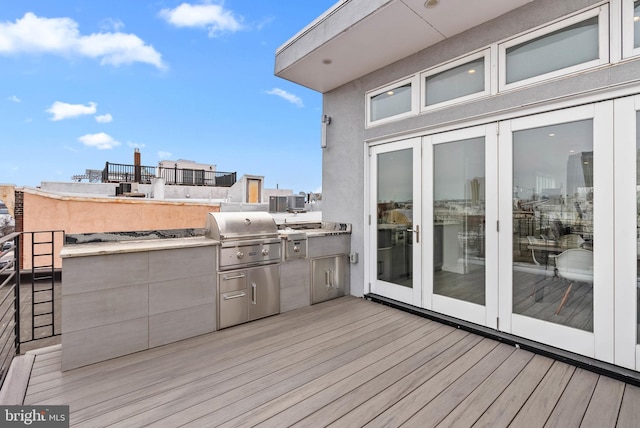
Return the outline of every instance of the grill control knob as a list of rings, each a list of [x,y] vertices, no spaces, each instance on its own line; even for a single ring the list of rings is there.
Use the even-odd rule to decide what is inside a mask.
[[[269,252],[270,251],[266,248],[262,249],[262,255],[264,256],[268,256]]]
[[[244,253],[243,253],[240,251],[238,251],[236,255],[238,259],[242,259],[244,257]]]

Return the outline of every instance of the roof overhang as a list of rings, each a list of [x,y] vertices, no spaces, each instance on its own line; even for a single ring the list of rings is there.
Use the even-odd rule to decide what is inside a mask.
[[[533,0],[487,0],[479,1],[457,0],[442,0],[434,7],[426,7],[432,0],[341,0],[279,48],[276,52],[275,72],[277,76],[323,93],[333,89],[492,19],[528,3]]]

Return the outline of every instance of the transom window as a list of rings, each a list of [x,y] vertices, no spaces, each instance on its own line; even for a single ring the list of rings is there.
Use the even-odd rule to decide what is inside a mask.
[[[368,100],[367,107],[368,111],[367,118],[367,124],[383,121],[390,118],[395,119],[417,113],[417,98],[413,93],[417,85],[414,78],[410,78],[396,83],[392,85],[376,90],[368,94]]]
[[[436,106],[441,107],[456,102],[465,101],[476,97],[485,95],[489,93],[489,68],[490,64],[489,55],[489,49],[480,53],[471,55],[446,65],[435,68],[422,73],[421,81],[423,85],[422,96],[422,109],[427,110]]]
[[[366,126],[372,126],[424,113],[456,103],[464,102],[547,80],[564,76],[609,63],[610,44],[609,39],[609,5],[605,4],[569,17],[513,38],[507,41],[495,43],[483,50],[421,72],[389,85],[371,91],[366,94]],[[623,58],[640,54],[640,0],[626,0],[622,5],[623,36]]]
[[[608,62],[608,7],[603,7],[580,14],[560,22],[532,32],[499,45],[500,55],[500,89],[508,89],[572,73]]]

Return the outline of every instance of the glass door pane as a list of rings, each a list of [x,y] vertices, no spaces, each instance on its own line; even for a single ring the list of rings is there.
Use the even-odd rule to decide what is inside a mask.
[[[594,141],[593,120],[589,119],[555,125],[517,131],[513,132],[513,183],[512,206],[513,236],[513,261],[512,265],[513,295],[512,305],[513,313],[590,332],[594,331],[593,240],[594,198]]]
[[[409,288],[413,287],[413,211],[414,202],[413,193],[413,150],[409,149],[377,154],[377,179],[376,183],[377,211],[377,279]]]
[[[481,137],[435,145],[433,155],[433,172],[434,176],[433,191],[433,246],[433,293],[481,305],[485,305],[485,227],[486,223],[485,210],[485,138]]]

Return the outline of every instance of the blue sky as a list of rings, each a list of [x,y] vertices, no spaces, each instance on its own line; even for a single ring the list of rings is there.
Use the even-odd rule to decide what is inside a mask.
[[[86,169],[102,169],[106,162],[132,164],[134,148],[140,148],[143,165],[155,166],[161,160],[188,159],[199,163],[216,164],[219,171],[264,175],[266,187],[308,192],[321,189],[321,159],[320,138],[321,95],[273,75],[275,50],[332,5],[336,0],[291,1],[273,0],[182,1],[164,0],[55,0],[0,1],[0,182],[35,187],[42,181],[71,181],[71,176],[84,173]]]

